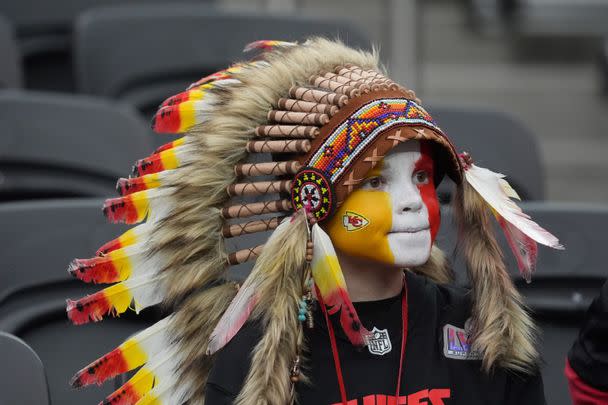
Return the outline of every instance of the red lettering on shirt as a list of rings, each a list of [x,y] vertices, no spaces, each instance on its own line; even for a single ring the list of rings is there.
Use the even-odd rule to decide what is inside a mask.
[[[424,399],[428,399],[428,395],[429,393],[428,389],[424,389],[426,390],[422,390],[410,395],[408,395],[407,400],[407,405],[426,405],[429,403]]]
[[[451,398],[451,389],[425,389],[405,396],[399,396],[398,400],[393,396],[383,394],[369,395],[363,397],[361,402],[357,399],[347,401],[347,405],[449,405],[449,403],[443,400]],[[342,405],[342,403],[340,402],[332,405]]]
[[[429,393],[429,398],[431,402],[431,404],[436,405],[446,405],[446,403],[442,400],[450,398],[451,393],[450,389],[432,389]]]

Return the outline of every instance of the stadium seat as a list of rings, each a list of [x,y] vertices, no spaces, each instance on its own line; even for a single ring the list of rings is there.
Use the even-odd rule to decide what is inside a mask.
[[[608,251],[605,247],[608,242],[608,236],[602,232],[608,225],[608,206],[594,206],[578,204],[531,202],[521,204],[524,211],[540,224],[557,236],[565,247],[566,251],[559,251],[540,246],[537,270],[533,276],[531,284],[527,284],[519,275],[514,258],[497,226],[498,239],[505,254],[506,263],[519,290],[523,295],[541,329],[541,352],[544,360],[543,371],[547,403],[558,405],[570,404],[567,385],[563,372],[565,357],[570,346],[577,335],[582,315],[599,291],[608,274],[605,265],[608,260]],[[456,233],[450,209],[446,207],[443,212],[442,225],[437,239],[439,244],[455,263],[458,283],[467,284],[463,262],[459,254],[453,255]]]
[[[360,33],[348,24],[341,22],[293,17],[223,12],[191,4],[149,6],[145,9],[128,6],[90,10],[79,17],[75,29],[75,61],[78,89],[86,93],[127,100],[148,115],[167,97],[182,91],[191,83],[206,75],[228,66],[234,62],[249,57],[241,52],[247,43],[260,39],[298,40],[314,34],[334,37],[338,35],[349,44],[369,48],[370,44]]]
[[[0,62],[0,88],[16,88],[21,87],[21,80],[20,57],[15,40],[15,35],[12,24],[0,14],[0,55],[2,55]]]
[[[25,0],[21,1],[6,1],[0,2],[0,11],[17,29],[19,47],[23,55],[26,87],[32,89],[62,91],[72,91],[74,87],[71,50],[72,44],[72,32],[73,22],[77,15],[87,9],[115,4],[123,4],[124,0],[56,0],[49,2],[34,0]],[[164,0],[129,0],[129,4],[140,4],[143,8],[148,4],[167,2]],[[190,0],[199,3],[209,3],[214,0]]]
[[[20,339],[8,333],[0,332],[0,358],[3,360],[0,363],[0,404],[7,404],[34,405],[50,405],[46,375],[42,362],[36,353],[24,342]]]
[[[116,178],[128,175],[135,160],[145,157],[153,152],[152,136],[146,123],[128,107],[91,98],[5,90],[0,93],[0,201],[40,198],[87,196],[108,196],[115,193]]]
[[[516,189],[523,200],[543,200],[545,196],[545,186],[544,167],[537,139],[528,129],[515,119],[503,113],[491,110],[436,106],[431,106],[427,109],[457,147],[459,152],[469,152],[477,165],[505,174],[510,184]],[[439,190],[443,203],[450,199],[453,185],[449,180],[444,182]]]
[[[600,79],[600,89],[604,97],[608,96],[608,37],[605,37],[601,42],[598,59],[598,68]]]
[[[97,248],[106,242],[118,236],[126,227],[107,224],[100,211],[102,201],[97,199],[68,199],[70,200],[38,201],[0,204],[0,257],[4,258],[0,271],[0,330],[16,335],[32,347],[40,357],[47,371],[52,403],[65,405],[90,404],[96,403],[115,388],[111,382],[99,388],[95,387],[76,391],[70,388],[68,383],[72,375],[91,361],[113,348],[127,337],[150,324],[158,316],[154,310],[143,311],[138,317],[128,313],[117,319],[109,319],[100,324],[72,326],[66,317],[65,298],[75,299],[103,288],[103,285],[88,285],[70,276],[66,270],[71,259],[93,257]]]
[[[19,308],[20,304],[34,299],[43,301],[47,286],[66,289],[66,297],[72,293],[72,288],[75,295],[82,294],[84,283],[74,279],[66,270],[71,259],[93,257],[97,248],[126,230],[125,226],[108,223],[101,212],[103,200],[74,198],[61,200],[40,200],[24,202],[13,202],[0,204],[0,256],[4,260],[0,272],[0,316]]]

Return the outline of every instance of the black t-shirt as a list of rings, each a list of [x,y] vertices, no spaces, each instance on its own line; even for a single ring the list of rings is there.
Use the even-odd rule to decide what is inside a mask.
[[[406,280],[408,288],[408,330],[399,404],[418,405],[494,405],[501,404],[534,405],[545,404],[542,380],[539,374],[532,376],[521,376],[498,369],[489,376],[481,370],[481,361],[475,353],[471,353],[467,342],[465,324],[470,315],[470,302],[466,290],[437,285],[423,277],[408,272]],[[355,348],[342,332],[337,314],[332,317],[341,366],[349,405],[394,405],[400,355],[402,327],[401,295],[385,300],[355,303],[361,321],[370,331],[375,330],[373,343],[362,349]],[[303,365],[303,370],[310,379],[312,384],[298,383],[296,390],[300,404],[341,405],[341,399],[327,327],[322,312],[315,309],[315,328],[305,330],[309,352],[305,353],[307,360]],[[263,334],[257,322],[249,322],[218,355],[207,384],[206,405],[230,405],[241,389],[249,368],[251,351]]]

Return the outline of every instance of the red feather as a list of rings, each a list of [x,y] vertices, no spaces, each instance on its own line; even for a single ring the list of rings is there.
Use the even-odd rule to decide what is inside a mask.
[[[159,107],[159,109],[163,108],[163,107],[176,105],[189,100],[190,98],[190,91],[192,90],[187,90],[185,91],[177,94],[166,99]]]
[[[536,264],[538,253],[538,245],[534,240],[522,232],[515,226],[511,224],[502,217],[497,215],[497,217],[499,224],[503,230],[507,241],[516,259],[519,271],[523,278],[529,283],[531,282],[531,278],[536,268]]]
[[[145,179],[142,177],[136,177],[132,178],[120,178],[117,182],[116,187],[117,191],[121,196],[125,196],[136,192],[145,190],[148,188]]]
[[[129,371],[128,365],[120,349],[116,348],[104,356],[90,364],[78,372],[72,379],[70,383],[72,387],[77,388],[95,383],[100,385],[108,379]]]
[[[161,155],[160,153],[155,153],[143,159],[137,160],[133,168],[133,176],[143,176],[147,174],[156,173],[164,170],[164,167]]]
[[[141,398],[140,394],[134,389],[130,382],[127,382],[121,387],[106,398],[100,405],[135,405]]]
[[[102,283],[113,283],[119,281],[119,272],[111,258],[107,257],[97,257],[89,259],[75,259],[70,264],[68,270],[73,276],[85,282]]]
[[[356,346],[364,346],[368,344],[365,339],[370,333],[362,324],[353,305],[345,289],[339,288],[338,291],[326,297],[322,297],[323,301],[323,304],[329,307],[328,313],[332,315],[339,311],[340,313],[340,323],[344,332],[352,344]],[[320,292],[317,288],[317,297],[321,296]]]
[[[166,150],[172,149],[176,147],[176,142],[177,142],[184,139],[183,138],[179,138],[178,140],[167,143],[157,148],[154,152],[154,154],[157,154]]]
[[[180,127],[180,119],[179,104],[173,104],[162,107],[157,111],[152,120],[152,128],[155,132],[160,133],[177,133]]]
[[[98,255],[103,255],[107,254],[112,251],[119,249],[123,247],[120,241],[120,237],[118,237],[106,243],[99,248],[96,253]]]
[[[67,313],[68,317],[74,324],[78,325],[88,323],[92,321],[96,322],[102,320],[104,316],[108,314],[113,310],[110,303],[105,296],[103,290],[96,293],[75,301],[67,299]]]
[[[129,224],[133,224],[139,221],[137,210],[132,200],[132,195],[128,195],[128,196],[116,198],[108,199],[104,202],[103,212],[107,219],[114,223],[123,222]]]

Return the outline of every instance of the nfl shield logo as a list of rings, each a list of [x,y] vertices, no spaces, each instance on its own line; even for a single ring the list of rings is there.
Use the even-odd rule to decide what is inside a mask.
[[[391,342],[388,333],[387,329],[379,330],[375,326],[371,332],[371,336],[368,342],[368,349],[371,354],[378,355],[383,355],[390,352],[392,348]]]

